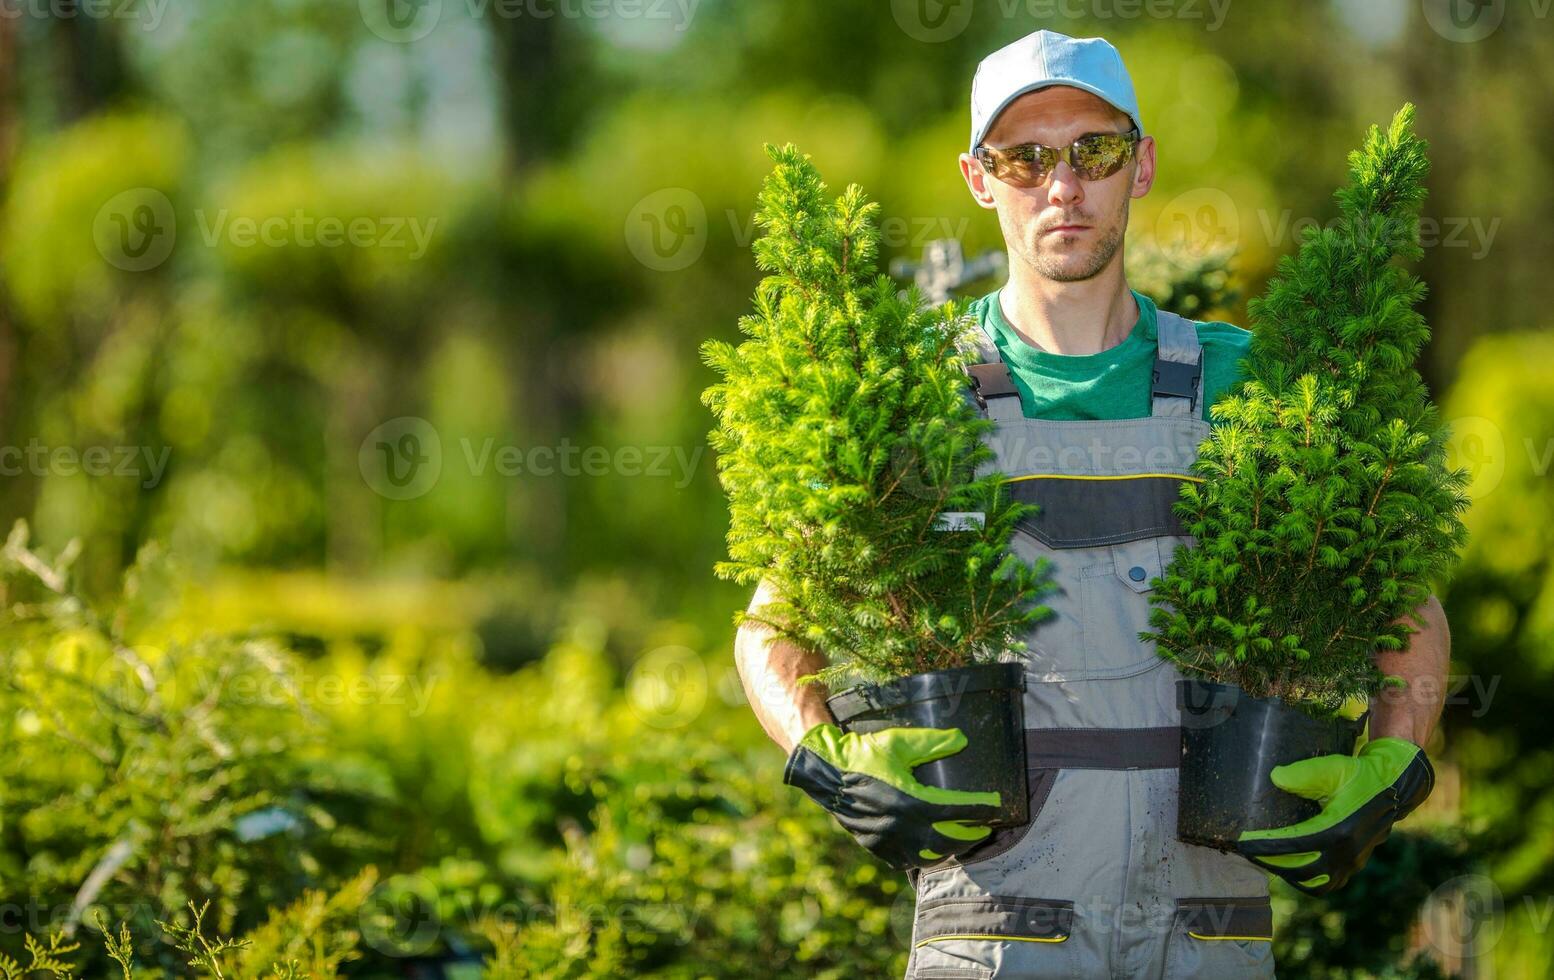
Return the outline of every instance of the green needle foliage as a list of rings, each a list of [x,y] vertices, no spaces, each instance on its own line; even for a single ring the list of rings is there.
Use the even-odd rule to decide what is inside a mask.
[[[740,319],[744,343],[707,342],[702,356],[723,378],[702,395],[720,423],[710,436],[730,504],[729,559],[716,566],[718,575],[748,584],[766,578],[779,598],[756,619],[786,638],[823,654],[829,663],[814,679],[873,681],[999,659],[1047,609],[1037,604],[1047,573],[1007,551],[1016,521],[1029,510],[1000,494],[1001,475],[972,476],[992,455],[981,439],[990,426],[967,401],[962,342],[971,325],[952,305],[925,310],[915,289],[900,295],[891,279],[876,272],[877,209],[855,184],[833,201],[809,158],[790,146],[766,149],[776,164],[758,199],[756,260],[768,275],[755,291],[755,313]],[[943,514],[984,514],[952,531]]]
[[[1386,680],[1372,662],[1373,652],[1405,647],[1411,611],[1427,600],[1432,579],[1448,574],[1465,536],[1466,474],[1445,467],[1446,431],[1413,364],[1430,331],[1415,307],[1426,292],[1422,283],[1394,260],[1419,258],[1417,223],[1428,166],[1426,143],[1413,133],[1413,105],[1404,105],[1385,132],[1373,125],[1362,149],[1350,154],[1350,184],[1336,192],[1342,217],[1332,227],[1308,232],[1296,256],[1282,259],[1265,295],[1249,304],[1255,326],[1246,379],[1211,408],[1220,424],[1201,449],[1195,473],[1205,482],[1186,485],[1176,508],[1199,545],[1180,549],[1153,596],[1152,624],[1159,652],[1190,673],[1233,684],[1256,696],[1276,696],[1314,708],[1334,708],[1350,697],[1373,695]]]

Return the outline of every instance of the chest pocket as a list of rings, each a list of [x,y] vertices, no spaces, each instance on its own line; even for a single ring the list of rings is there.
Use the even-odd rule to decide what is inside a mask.
[[[1093,550],[1098,556],[1105,555],[1105,560],[1081,568],[1079,587],[1082,661],[1063,673],[1073,679],[1121,677],[1140,673],[1163,663],[1154,652],[1154,645],[1140,641],[1138,633],[1149,626],[1151,584],[1162,574],[1164,557],[1159,538],[1147,538]]]

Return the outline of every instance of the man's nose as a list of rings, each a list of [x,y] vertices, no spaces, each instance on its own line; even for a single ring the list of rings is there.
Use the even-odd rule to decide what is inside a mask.
[[[1049,203],[1059,206],[1064,206],[1083,200],[1083,184],[1066,160],[1059,160],[1049,177],[1048,192]]]

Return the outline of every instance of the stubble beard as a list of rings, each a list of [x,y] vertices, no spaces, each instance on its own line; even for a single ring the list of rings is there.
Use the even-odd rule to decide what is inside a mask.
[[[1129,203],[1125,199],[1119,219],[1110,225],[1086,255],[1079,257],[1068,250],[1044,247],[1042,240],[1045,236],[1033,230],[1028,238],[1023,240],[1024,262],[1040,276],[1053,282],[1078,282],[1093,278],[1108,266],[1119,249],[1127,222]],[[1022,241],[1019,237],[1005,236],[1009,240]]]

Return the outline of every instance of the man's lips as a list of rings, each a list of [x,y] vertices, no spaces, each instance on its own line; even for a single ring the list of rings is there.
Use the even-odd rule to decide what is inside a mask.
[[[1079,224],[1067,224],[1052,227],[1042,234],[1048,234],[1056,232],[1075,232],[1088,229],[1091,226]]]

